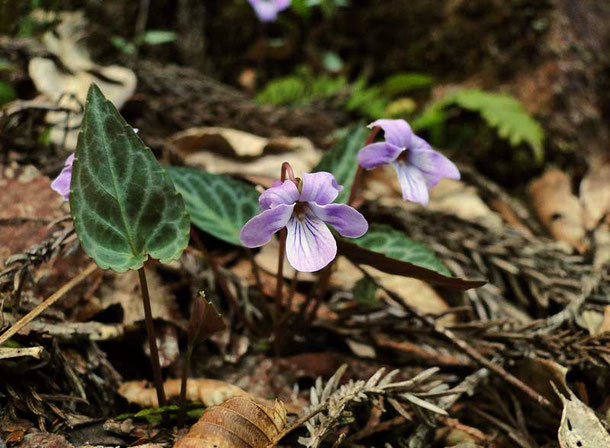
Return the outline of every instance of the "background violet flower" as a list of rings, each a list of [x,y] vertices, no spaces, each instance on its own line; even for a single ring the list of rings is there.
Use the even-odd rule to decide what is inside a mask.
[[[369,128],[380,127],[384,132],[386,141],[370,144],[361,149],[358,155],[359,164],[364,168],[369,170],[382,165],[392,165],[396,170],[404,199],[427,205],[429,198],[428,190],[437,184],[444,177],[455,179],[460,179],[459,169],[447,158],[433,149],[426,141],[414,134],[408,123],[404,120],[398,120],[380,119],[370,124]]]
[[[279,12],[288,8],[291,4],[291,0],[248,0],[251,5],[254,9],[259,19],[263,22],[268,22],[275,21]]]
[[[72,172],[72,168],[74,160],[75,154],[73,153],[66,159],[64,167],[56,179],[51,183],[51,188],[62,196],[64,201],[68,201],[69,199],[71,180]]]
[[[345,204],[332,204],[343,187],[338,185],[333,175],[327,172],[303,173],[300,192],[293,180],[287,180],[268,189],[260,195],[259,204],[262,212],[248,221],[242,229],[240,237],[243,244],[247,247],[259,247],[269,242],[273,234],[283,228],[287,228],[286,253],[289,263],[297,270],[303,272],[312,272],[320,270],[335,258],[337,250],[336,242],[327,225],[332,225],[342,236],[354,238],[362,236],[368,229],[368,224],[364,217],[355,209]]]

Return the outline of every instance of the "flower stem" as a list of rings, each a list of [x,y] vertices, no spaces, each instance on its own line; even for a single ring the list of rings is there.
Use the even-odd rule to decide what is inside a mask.
[[[191,360],[193,349],[194,344],[189,341],[186,352],[184,356],[183,363],[183,369],[181,379],[180,399],[179,404],[178,424],[178,428],[182,428],[184,426],[186,413],[186,396],[188,376],[190,371]]]
[[[158,406],[162,407],[166,405],[166,401],[162,376],[159,358],[159,354],[156,342],[156,335],[153,320],[147,283],[144,267],[141,267],[138,271],[142,295],[147,333],[151,357],[151,361],[153,372],[153,378],[158,400]]]
[[[275,355],[279,356],[281,347],[280,344],[281,316],[281,308],[283,296],[283,269],[287,232],[285,228],[280,231],[279,238],[278,267],[277,271],[275,303],[274,338],[274,347]]]
[[[357,193],[361,184],[364,170],[359,164],[351,187],[349,198],[347,204],[347,205],[352,206],[356,198]],[[377,135],[381,128],[376,125],[371,131],[365,143],[365,147],[366,146],[372,143]]]

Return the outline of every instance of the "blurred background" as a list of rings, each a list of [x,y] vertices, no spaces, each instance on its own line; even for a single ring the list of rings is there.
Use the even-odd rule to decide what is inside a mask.
[[[92,64],[84,70],[105,81],[130,84],[120,95],[127,116],[150,137],[161,138],[189,126],[214,125],[229,126],[262,135],[303,135],[322,146],[329,133],[353,121],[389,117],[408,119],[419,134],[481,171],[507,187],[521,187],[549,162],[568,169],[578,178],[584,175],[590,162],[608,156],[610,92],[610,4],[605,0],[582,2],[566,0],[383,0],[294,0],[272,20],[262,22],[249,1],[145,0],[130,2],[116,1],[2,0],[0,10],[1,102],[15,97],[32,99],[38,92],[63,90],[59,85],[40,86],[27,70],[33,55],[47,59],[44,69],[65,74],[71,71],[70,64],[86,47]],[[135,71],[135,80],[121,72],[103,71],[115,64]],[[291,110],[253,108],[253,104],[286,107]],[[36,49],[27,39],[40,39],[51,32]],[[62,11],[78,11],[68,18]]]

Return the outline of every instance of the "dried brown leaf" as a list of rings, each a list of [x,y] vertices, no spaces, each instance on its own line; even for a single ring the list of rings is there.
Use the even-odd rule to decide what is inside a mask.
[[[533,206],[540,220],[555,239],[565,242],[580,252],[585,252],[587,248],[585,240],[585,229],[583,215],[583,208],[578,198],[572,193],[571,180],[568,175],[557,169],[553,168],[548,170],[541,176],[530,183],[528,187],[528,192]]]
[[[206,411],[200,419],[183,438],[176,443],[175,448],[263,448],[275,446],[276,441],[286,425],[286,410],[282,402],[276,401],[272,409],[249,398],[243,397],[236,397]]]
[[[303,171],[309,171],[320,160],[320,153],[307,138],[280,138],[268,139],[235,129],[216,127],[199,127],[185,130],[171,136],[167,142],[183,157],[187,164],[204,167],[208,171],[214,173],[238,173],[242,175],[255,175],[275,178],[279,176],[278,167],[287,160],[292,166],[296,173]]]
[[[593,410],[577,398],[573,391],[567,391],[570,393],[567,397],[557,391],[564,405],[560,426],[558,432],[559,443],[561,448],[585,448],[589,447],[593,448],[610,447],[610,435],[605,428]]]
[[[580,198],[584,208],[584,222],[587,230],[593,230],[604,217],[610,217],[610,186],[610,163],[606,163],[593,166],[580,185]]]
[[[218,405],[228,399],[239,396],[251,396],[246,392],[238,387],[220,380],[190,378],[187,384],[187,401],[198,402],[203,403],[206,407]],[[138,381],[129,381],[121,384],[118,391],[128,402],[136,404],[144,408],[157,407],[158,403],[155,389],[145,380]],[[181,382],[179,379],[167,379],[164,384],[165,395],[169,399],[179,396],[180,392]]]

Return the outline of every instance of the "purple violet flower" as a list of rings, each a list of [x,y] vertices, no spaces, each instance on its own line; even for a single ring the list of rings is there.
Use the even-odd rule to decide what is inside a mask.
[[[301,181],[287,180],[273,186],[262,193],[259,199],[259,203],[262,213],[250,219],[242,229],[240,237],[243,244],[251,248],[263,246],[269,242],[273,234],[283,228],[287,228],[286,252],[288,261],[299,272],[313,272],[322,269],[335,258],[337,251],[337,244],[327,225],[332,225],[343,237],[358,238],[368,231],[368,224],[364,217],[355,209],[345,204],[332,204],[343,187],[338,185],[333,175],[327,172],[303,173]]]
[[[288,8],[291,4],[291,0],[248,0],[250,4],[254,9],[259,19],[263,22],[270,22],[275,21],[279,12],[284,10]]]
[[[68,201],[69,200],[72,170],[75,154],[73,153],[66,159],[64,167],[58,176],[51,184],[51,188],[62,196],[64,201]]]
[[[359,151],[358,158],[359,164],[365,169],[369,170],[382,165],[392,165],[396,170],[404,199],[422,204],[427,206],[429,199],[428,190],[437,184],[444,177],[455,179],[460,179],[460,174],[457,168],[447,157],[436,151],[423,139],[414,134],[409,124],[404,120],[380,119],[370,124],[369,128],[379,127],[384,131],[385,141],[367,145]]]

